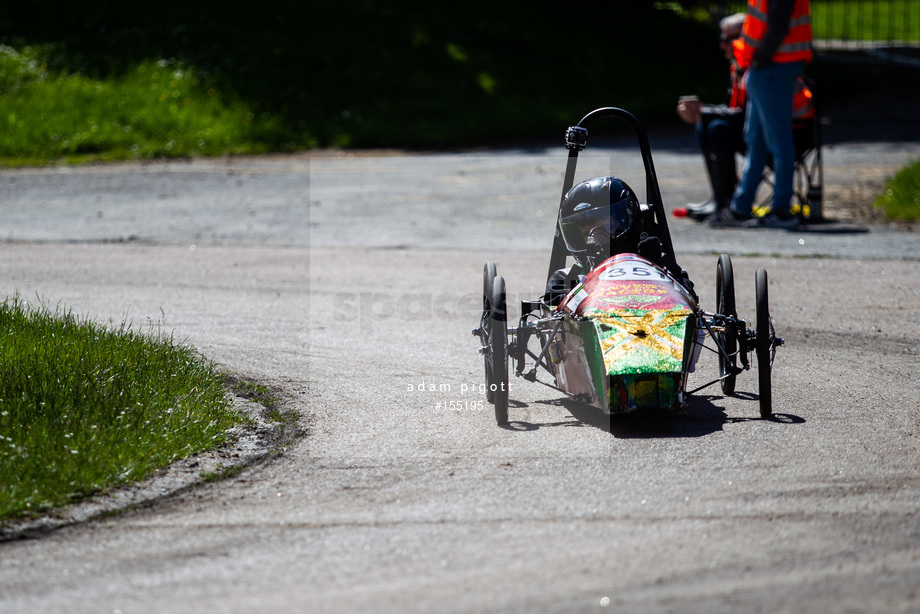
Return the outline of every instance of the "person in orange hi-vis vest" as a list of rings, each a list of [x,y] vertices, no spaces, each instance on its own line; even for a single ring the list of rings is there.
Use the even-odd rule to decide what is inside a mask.
[[[793,105],[798,79],[806,63],[813,58],[811,21],[809,0],[749,0],[741,38],[737,41],[736,58],[745,72],[747,98],[744,131],[746,153],[740,181],[729,208],[719,212],[706,221],[713,227],[735,226],[792,229],[798,225],[798,218],[791,213],[795,152],[792,128]],[[774,186],[770,214],[760,218],[751,217],[754,199],[769,155],[773,156]]]
[[[743,71],[733,57],[733,43],[741,37],[745,13],[737,13],[723,18],[719,23],[720,33],[719,46],[730,64],[730,85],[727,104],[704,104],[695,96],[683,96],[678,100],[677,114],[684,121],[695,126],[696,138],[703,156],[713,195],[708,201],[687,204],[687,216],[700,221],[722,209],[727,208],[737,184],[736,153],[743,153],[745,149],[743,134],[745,96],[742,81]]]

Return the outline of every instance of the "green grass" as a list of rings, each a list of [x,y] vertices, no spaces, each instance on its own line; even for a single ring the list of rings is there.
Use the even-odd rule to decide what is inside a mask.
[[[48,70],[40,49],[28,48],[19,51],[0,46],[0,159],[9,163],[44,162],[63,158],[67,160],[145,158],[168,156],[216,155],[227,153],[259,153],[269,150],[271,140],[265,134],[278,130],[275,117],[256,118],[256,112],[238,98],[220,94],[214,84],[200,78],[193,69],[168,61],[143,61],[124,74],[98,80],[80,74],[54,73]],[[309,137],[300,139],[304,147],[312,144]]]
[[[887,0],[882,2],[864,1],[854,1],[846,2],[813,0],[811,5],[814,34],[816,39],[848,40],[858,40],[903,41],[920,42],[920,0]]]
[[[824,40],[875,41],[898,41],[920,43],[920,0],[811,0],[810,4],[814,39]],[[740,0],[731,0],[726,8],[727,12],[745,12],[746,3]],[[695,11],[699,15],[699,6]]]
[[[882,193],[875,202],[875,206],[881,210],[886,219],[910,221],[920,220],[920,159],[900,171],[888,182]]]
[[[44,512],[127,482],[138,480],[179,458],[224,444],[229,429],[244,420],[232,408],[221,376],[191,349],[159,334],[143,334],[124,324],[114,331],[64,312],[27,306],[16,298],[0,304],[0,447],[0,520]]]

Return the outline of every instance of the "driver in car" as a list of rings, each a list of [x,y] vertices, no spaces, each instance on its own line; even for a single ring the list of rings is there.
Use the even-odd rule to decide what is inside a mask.
[[[567,249],[575,260],[574,266],[557,270],[548,279],[544,299],[548,305],[555,305],[585,277],[593,268],[614,255],[622,253],[634,253],[674,273],[692,293],[692,286],[685,272],[680,269],[673,255],[663,253],[660,239],[645,232],[647,217],[652,215],[651,210],[643,210],[633,190],[622,180],[616,177],[595,177],[580,183],[567,192],[560,207],[558,226]]]

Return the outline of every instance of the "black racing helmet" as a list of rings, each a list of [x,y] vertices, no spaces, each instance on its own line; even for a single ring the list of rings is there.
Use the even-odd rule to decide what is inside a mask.
[[[641,230],[640,212],[638,200],[632,189],[619,178],[609,176],[594,178],[580,183],[567,192],[560,207],[559,224],[561,233],[568,250],[583,267],[589,270],[610,256],[625,252],[635,252]]]

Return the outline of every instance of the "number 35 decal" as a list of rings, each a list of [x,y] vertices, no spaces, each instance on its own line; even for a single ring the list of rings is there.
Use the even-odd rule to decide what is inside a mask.
[[[598,277],[598,279],[606,281],[617,280],[626,280],[630,281],[639,280],[648,280],[653,279],[667,281],[667,276],[655,268],[639,264],[629,266],[618,265],[609,267],[602,271]]]

